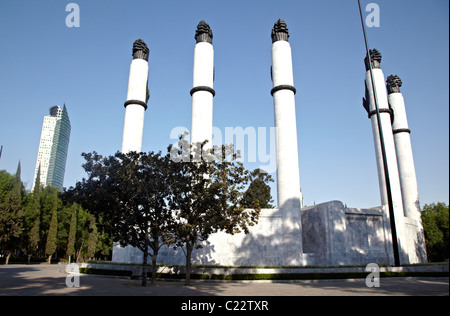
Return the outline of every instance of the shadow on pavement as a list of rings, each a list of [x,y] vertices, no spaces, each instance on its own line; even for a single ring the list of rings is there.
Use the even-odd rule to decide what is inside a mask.
[[[13,264],[9,265],[0,265],[0,296],[8,296],[25,295],[29,296],[58,295],[93,296],[356,296],[399,296],[404,295],[415,296],[420,295],[449,296],[449,277],[433,278],[380,278],[380,287],[370,288],[366,286],[365,279],[343,280],[324,280],[272,281],[231,282],[191,280],[192,286],[185,286],[183,280],[171,281],[158,280],[156,286],[141,287],[141,280],[134,280],[124,277],[117,277],[93,275],[80,275],[80,287],[74,287],[70,288],[66,286],[66,278],[65,265],[50,265],[46,264],[26,265]]]

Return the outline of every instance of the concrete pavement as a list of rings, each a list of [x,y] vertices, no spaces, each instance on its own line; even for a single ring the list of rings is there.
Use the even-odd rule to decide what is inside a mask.
[[[449,277],[428,278],[424,277],[394,278],[380,278],[380,287],[367,287],[364,279],[338,280],[307,280],[285,281],[210,281],[192,280],[192,286],[184,286],[182,281],[158,281],[156,286],[141,287],[139,280],[132,280],[126,278],[92,275],[80,275],[79,282],[80,287],[66,287],[66,280],[67,275],[64,265],[49,265],[45,264],[27,265],[10,264],[12,265],[0,265],[0,295],[4,296],[23,295],[62,295],[101,296],[105,295],[120,296],[134,296],[138,295],[153,296],[413,296],[420,295],[449,296]],[[70,278],[68,284],[76,279]]]

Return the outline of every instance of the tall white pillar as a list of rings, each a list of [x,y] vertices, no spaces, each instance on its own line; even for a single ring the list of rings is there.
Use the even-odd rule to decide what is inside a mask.
[[[213,116],[213,99],[215,92],[213,88],[214,74],[214,52],[212,44],[213,35],[210,26],[203,20],[198,24],[195,36],[196,43],[194,51],[193,82],[193,87],[190,92],[192,99],[191,135],[191,143],[193,144],[208,141],[204,148],[211,148],[212,138]]]
[[[277,168],[277,183],[278,205],[280,207],[287,203],[293,207],[300,209],[300,184],[298,152],[295,101],[295,96],[296,90],[294,87],[291,49],[288,39],[289,36],[285,22],[281,18],[275,25],[272,31],[272,69],[271,69],[273,85],[271,92],[274,102],[274,112],[276,132]]]
[[[125,113],[124,127],[122,145],[122,152],[125,153],[132,151],[141,152],[144,123],[144,115],[147,108],[148,94],[148,62],[149,50],[144,41],[138,38],[133,45],[133,59],[131,63],[129,77],[127,97],[124,107],[126,108]]]
[[[424,235],[422,221],[420,211],[419,195],[410,136],[410,130],[408,126],[407,118],[404,99],[400,89],[402,82],[398,76],[391,76],[387,78],[386,84],[388,92],[388,101],[393,113],[393,118],[392,128],[394,136],[402,197],[403,204],[405,215],[408,220],[405,220],[405,226],[406,234],[409,235],[408,241],[411,243],[408,253],[410,254],[410,263],[426,262],[426,250],[424,240]]]
[[[389,180],[390,184],[398,247],[399,247],[399,258],[401,264],[406,263],[404,237],[404,214],[401,191],[395,147],[391,119],[392,112],[389,107],[385,83],[384,75],[380,67],[381,55],[376,49],[370,50],[372,65],[372,71],[374,79],[374,84],[376,92],[384,143]],[[363,104],[366,109],[371,120],[374,142],[381,200],[382,205],[389,216],[388,207],[388,199],[384,169],[382,151],[373,91],[367,55],[365,59],[366,72],[365,76],[366,94]]]
[[[148,65],[149,49],[143,40],[138,39],[134,42],[132,51],[133,59],[130,68],[127,96],[127,100],[124,104],[125,110],[124,128],[123,132],[122,149],[122,153],[134,152],[142,152],[142,143],[144,123],[144,115],[147,108],[147,102],[149,97],[148,84]],[[115,242],[113,246],[112,261],[129,263],[134,262],[141,262],[142,254],[138,249],[130,245],[125,247],[121,247],[119,242]]]
[[[400,92],[401,82],[400,78],[392,76],[387,77],[388,100],[394,114],[394,119],[392,124],[392,128],[394,136],[400,180],[405,216],[411,218],[417,219],[420,214],[420,208],[417,184],[416,176],[410,137],[410,131],[408,127],[406,112],[405,108],[404,99]]]
[[[277,168],[277,187],[278,205],[283,217],[283,240],[286,265],[298,264],[302,264],[301,260],[302,252],[301,213],[300,182],[297,137],[295,98],[296,89],[294,88],[292,58],[290,45],[288,41],[289,35],[286,24],[283,19],[279,19],[275,24],[272,30],[272,64],[271,73],[273,85],[271,92],[274,102],[274,113],[276,134]]]

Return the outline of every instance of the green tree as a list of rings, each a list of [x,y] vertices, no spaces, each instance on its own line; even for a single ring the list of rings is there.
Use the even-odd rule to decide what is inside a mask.
[[[9,194],[12,190],[14,186],[15,182],[15,177],[7,172],[6,170],[0,170],[0,204],[7,202],[7,198]]]
[[[83,153],[82,155],[86,160],[83,167],[88,175],[88,179],[76,182],[75,186],[64,191],[61,197],[64,202],[70,204],[74,202],[89,210],[89,213],[95,216],[98,235],[97,255],[104,258],[110,257],[112,252],[113,239],[116,221],[115,209],[117,201],[113,199],[105,182],[107,176],[106,167],[101,165],[102,157],[98,154],[94,152],[89,154]]]
[[[75,241],[77,229],[77,206],[74,202],[72,205],[71,212],[71,218],[69,231],[66,254],[68,256],[69,264],[71,261],[71,256],[75,254]]]
[[[59,188],[52,186],[46,186],[41,188],[40,199],[41,214],[40,215],[40,241],[38,247],[37,255],[42,258],[44,257],[48,259],[46,252],[47,241],[49,233],[54,209],[55,199],[56,198],[57,219],[56,230],[56,248],[54,256],[59,257],[64,257],[66,253],[68,238],[71,216],[71,209],[72,203],[64,203],[59,196],[60,192]]]
[[[97,229],[95,217],[92,215],[90,215],[89,224],[89,232],[88,241],[87,254],[87,258],[92,258],[94,257],[98,242],[98,231]]]
[[[4,170],[0,170],[0,254],[2,254],[6,251],[5,247],[7,242],[9,242],[9,226],[10,218],[9,212],[6,211],[6,206],[9,201],[9,197],[14,186],[15,182],[15,177]]]
[[[170,182],[171,188],[171,208],[177,211],[178,224],[175,232],[176,246],[185,248],[186,262],[186,285],[190,285],[191,258],[194,250],[202,247],[202,243],[207,240],[210,235],[216,232],[221,231],[232,234],[243,231],[248,234],[248,226],[256,224],[260,210],[257,204],[254,209],[249,210],[242,204],[243,190],[248,182],[248,171],[244,168],[242,163],[237,161],[238,154],[234,152],[232,146],[215,147],[211,152],[203,149],[206,143],[190,145],[182,135],[177,147],[170,146],[169,151],[171,155],[171,178]]]
[[[158,250],[164,245],[172,244],[186,249],[187,285],[190,281],[191,255],[193,250],[199,247],[211,234],[220,230],[233,234],[241,231],[248,232],[248,227],[256,222],[259,215],[259,207],[247,211],[242,203],[243,191],[248,182],[248,171],[237,160],[237,155],[230,146],[224,146],[206,154],[207,159],[197,160],[199,152],[189,150],[189,145],[182,136],[177,148],[169,147],[166,155],[151,153],[117,153],[113,156],[103,157],[95,152],[82,154],[86,161],[83,166],[89,177],[77,183],[75,187],[63,192],[66,200],[79,201],[101,220],[103,227],[123,246],[130,245],[139,249],[143,254],[143,273],[142,284],[147,285],[147,263],[149,255],[152,260],[152,284],[155,279]]]
[[[156,262],[159,249],[165,244],[169,242],[168,230],[172,220],[172,214],[167,204],[167,198],[169,194],[169,189],[167,173],[167,159],[160,154],[131,152],[126,154],[120,153],[105,158],[95,153],[83,154],[86,161],[83,167],[90,177],[75,187],[78,192],[68,192],[68,194],[83,201],[88,208],[95,211],[103,221],[114,224],[113,236],[115,241],[120,242],[121,246],[130,245],[139,249],[143,254],[143,263],[142,286],[147,285],[147,268],[148,256],[152,258],[153,267],[152,272],[152,285],[156,278]],[[94,235],[90,235],[91,245],[94,245]],[[83,194],[89,195],[89,199],[83,198]]]
[[[55,187],[50,186],[46,186],[42,188],[40,196],[40,206],[41,210],[40,219],[40,241],[38,247],[38,255],[41,257],[47,257],[45,250],[47,241],[47,237],[49,232],[50,224],[52,218],[53,210],[54,199],[57,195],[57,191]]]
[[[58,198],[55,192],[53,199],[52,214],[51,218],[50,225],[47,237],[46,244],[45,252],[48,257],[48,262],[50,265],[52,256],[55,252],[57,247],[57,238],[58,218],[57,214],[58,206]]]
[[[99,258],[105,260],[110,257],[112,249],[113,241],[112,236],[107,232],[103,226],[98,224],[98,221],[96,221],[97,233],[97,243],[94,256],[95,258]],[[101,219],[98,220],[101,221]],[[101,226],[101,228],[98,227]]]
[[[243,202],[242,202],[245,207],[252,208],[258,206],[261,208],[273,208],[274,206],[272,205],[273,201],[271,194],[271,189],[268,183],[270,182],[274,182],[273,178],[265,171],[259,168],[251,172],[250,176],[251,182],[243,197]]]
[[[76,261],[78,262],[83,259],[88,258],[88,247],[90,231],[90,224],[92,215],[85,209],[78,205],[77,217],[76,234],[75,242],[76,254]]]
[[[23,229],[23,224],[22,220],[24,215],[23,198],[24,200],[24,188],[21,179],[21,168],[20,161],[13,181],[13,186],[11,190],[7,192],[5,200],[0,205],[0,249],[3,249],[7,254],[5,263],[8,264],[10,256],[15,250],[19,248],[19,238]],[[2,187],[8,187],[7,183],[5,186]],[[8,183],[8,180],[4,181]]]
[[[41,185],[40,176],[41,166],[39,165],[35,181],[35,185],[32,194],[31,192],[30,206],[27,210],[26,216],[27,230],[26,228],[27,233],[24,235],[27,235],[27,251],[28,263],[30,263],[31,257],[38,249],[40,238],[40,222],[41,208],[40,203]]]
[[[39,168],[35,186],[33,192],[27,196],[26,201],[25,222],[24,220],[25,226],[24,237],[25,241],[28,261],[30,264],[31,256],[35,254],[38,249],[40,238],[40,217],[41,213],[40,198],[40,193],[41,189],[40,184],[40,177],[39,173],[40,167]]]
[[[422,218],[426,243],[428,260],[436,262],[448,260],[449,256],[449,206],[441,202],[423,205]]]

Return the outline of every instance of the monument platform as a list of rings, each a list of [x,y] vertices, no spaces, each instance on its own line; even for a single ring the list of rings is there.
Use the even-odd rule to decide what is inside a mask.
[[[380,207],[364,209],[354,208],[346,208],[341,201],[332,201],[303,208],[298,216],[285,216],[289,210],[275,209],[262,209],[257,225],[250,227],[250,231],[247,235],[243,233],[231,235],[221,232],[211,235],[207,242],[203,243],[202,248],[194,250],[192,254],[192,265],[229,266],[323,266],[366,265],[370,263],[393,265],[393,257],[389,218],[386,212]],[[142,263],[142,254],[137,248],[115,245],[112,261],[116,263]],[[157,262],[161,264],[174,265],[184,265],[186,260],[183,250],[179,248],[175,250],[171,247],[162,247],[159,252]],[[298,240],[292,238],[297,233],[302,235]],[[301,225],[290,222],[293,220],[301,221]]]

